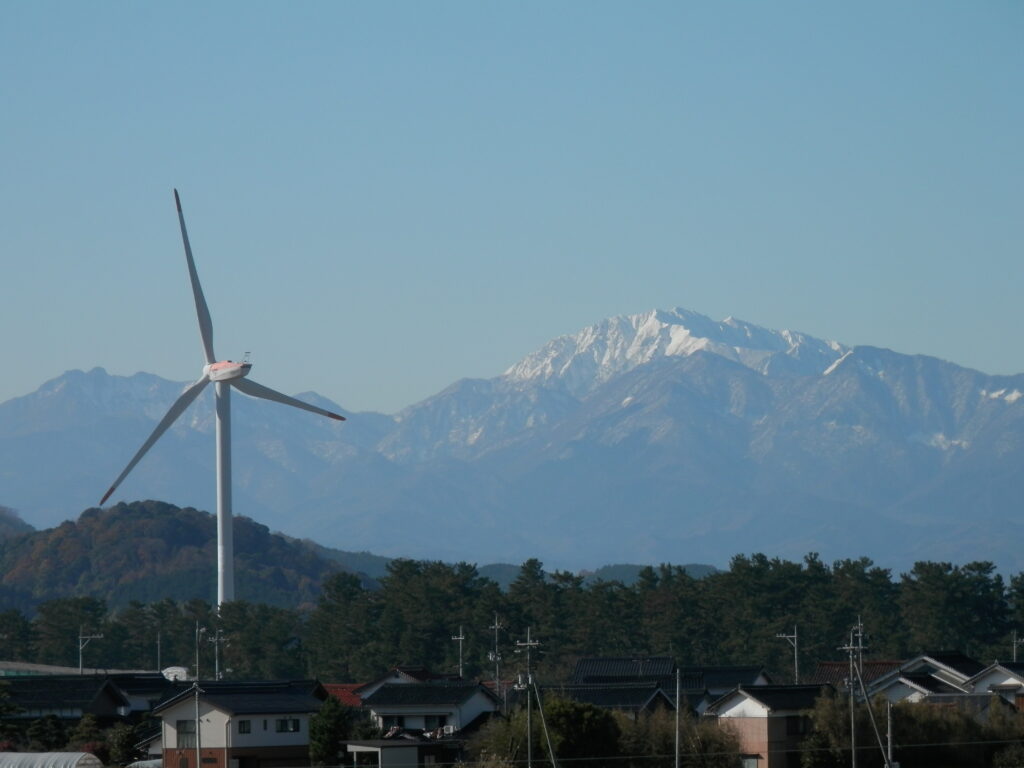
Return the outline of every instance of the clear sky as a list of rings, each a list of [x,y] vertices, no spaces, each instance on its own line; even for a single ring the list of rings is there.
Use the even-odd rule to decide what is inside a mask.
[[[179,188],[221,358],[253,353],[255,380],[290,394],[313,389],[349,409],[394,412],[463,377],[491,377],[546,341],[613,315],[677,306],[851,343],[934,355],[991,373],[1024,372],[1021,298],[1024,268],[1024,3],[1018,2],[522,2],[7,2],[0,2],[0,401],[32,391],[67,369],[101,366],[118,375],[143,370],[183,382],[199,377],[202,358],[171,192]]]

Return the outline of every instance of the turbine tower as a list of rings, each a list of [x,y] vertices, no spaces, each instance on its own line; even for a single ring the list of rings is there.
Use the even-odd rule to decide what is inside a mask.
[[[250,362],[218,361],[214,354],[212,323],[194,263],[178,193],[175,189],[174,194],[191,285],[194,296],[205,360],[201,377],[185,389],[100,501],[101,507],[145,454],[197,397],[210,381],[215,384],[216,420],[217,532],[218,578],[217,606],[234,599],[233,541],[231,495],[230,394],[232,386],[248,395],[281,403],[342,421],[345,417],[280,393],[246,378],[251,368]]]

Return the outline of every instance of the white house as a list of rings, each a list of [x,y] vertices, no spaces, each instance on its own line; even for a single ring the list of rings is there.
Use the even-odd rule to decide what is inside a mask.
[[[460,731],[476,721],[498,710],[500,702],[491,690],[476,682],[459,681],[437,681],[415,684],[403,683],[386,683],[378,687],[371,693],[362,697],[363,705],[368,708],[374,721],[386,732],[393,728],[431,732],[438,730],[451,734]]]
[[[1024,708],[1024,662],[995,662],[969,679],[966,684],[976,693],[997,693],[1010,703],[1015,705],[1019,709]]]
[[[263,768],[267,766],[300,766],[309,764],[309,720],[319,709],[326,694],[316,681],[290,681],[286,682],[249,683],[202,682],[159,705],[153,711],[161,720],[163,752],[163,768]]]

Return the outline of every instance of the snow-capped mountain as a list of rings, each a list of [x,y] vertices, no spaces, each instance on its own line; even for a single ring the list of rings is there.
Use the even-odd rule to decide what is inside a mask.
[[[899,569],[918,559],[991,559],[1004,568],[1024,568],[1017,509],[1023,483],[1019,470],[1024,454],[1024,376],[990,376],[933,358],[836,343],[676,309],[609,319],[573,335],[557,338],[492,380],[463,380],[395,415],[356,413],[343,425],[287,412],[275,404],[238,397],[234,422],[236,511],[286,533],[344,549],[447,560],[514,561],[536,556],[556,567],[590,567],[603,562],[715,561],[723,566],[734,553],[757,551],[796,559],[813,550],[826,558],[867,556]],[[34,526],[53,525],[93,504],[184,386],[151,376],[113,377],[99,370],[67,373],[31,394],[0,404],[0,504],[15,508]],[[128,478],[119,499],[152,498],[207,509],[213,508],[212,400],[203,396]]]
[[[504,376],[512,381],[556,384],[577,397],[585,395],[616,376],[663,357],[686,356],[702,351],[715,354],[764,373],[802,375],[821,373],[849,350],[836,342],[827,342],[787,330],[773,331],[732,318],[717,322],[703,315],[680,308],[669,311],[656,310],[642,314],[610,318],[575,334],[557,338],[508,369]]]

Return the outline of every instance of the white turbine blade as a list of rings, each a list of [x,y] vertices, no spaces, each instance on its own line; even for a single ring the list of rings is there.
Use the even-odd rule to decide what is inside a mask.
[[[254,397],[270,400],[288,405],[322,415],[336,420],[345,421],[345,417],[283,394],[259,384],[248,378],[237,378],[229,382],[244,393]]]
[[[159,438],[198,396],[210,380],[205,376],[187,387],[175,402],[145,442],[100,501],[101,507],[133,468]]]
[[[178,193],[175,188],[174,193],[190,278],[195,301],[198,320],[206,361],[208,364],[216,362],[213,349],[213,334],[211,317],[202,291],[194,263]]]

